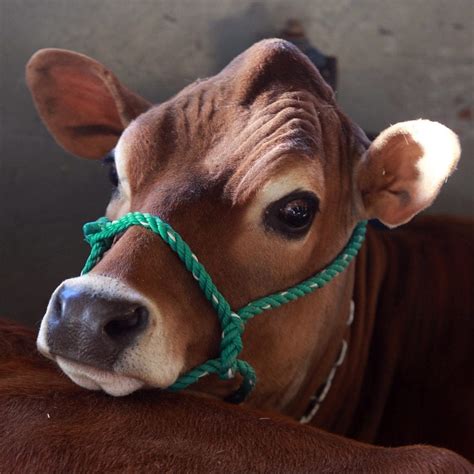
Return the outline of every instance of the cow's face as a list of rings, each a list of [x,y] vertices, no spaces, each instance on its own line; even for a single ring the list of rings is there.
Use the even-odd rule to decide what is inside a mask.
[[[375,216],[391,226],[402,224],[431,202],[460,155],[456,137],[442,125],[425,121],[408,122],[388,128],[369,148],[364,135],[336,106],[332,92],[311,64],[297,49],[284,41],[268,40],[251,47],[217,76],[192,84],[168,102],[153,107],[123,87],[109,71],[85,56],[58,50],[44,50],[33,57],[28,67],[28,80],[41,116],[60,144],[75,154],[89,158],[107,156],[115,187],[106,215],[113,220],[131,211],[149,212],[170,223],[191,247],[235,310],[254,299],[295,284],[324,267],[339,253],[358,220]],[[57,363],[78,384],[119,396],[145,386],[167,387],[186,371],[219,354],[220,331],[217,316],[190,274],[163,241],[148,230],[135,226],[116,238],[111,249],[89,274],[63,282],[52,295],[38,338],[38,348]],[[306,375],[343,331],[352,292],[353,268],[316,293],[257,317],[246,325],[243,358],[253,364],[260,378],[254,400],[261,400],[273,393],[273,406],[282,407],[296,394]],[[235,388],[237,381],[221,382],[211,378],[200,383],[202,389],[222,396]]]

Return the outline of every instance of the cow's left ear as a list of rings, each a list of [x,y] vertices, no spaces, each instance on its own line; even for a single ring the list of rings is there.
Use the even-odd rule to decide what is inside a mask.
[[[361,213],[363,218],[377,218],[389,227],[395,227],[408,221],[415,215],[430,205],[438,194],[442,185],[455,168],[460,156],[461,149],[458,138],[451,130],[439,123],[426,120],[416,120],[396,124],[383,131],[370,146],[358,165],[356,178],[362,201],[363,209]]]
[[[151,107],[150,103],[124,86],[108,69],[98,62],[82,54],[62,49],[48,48],[36,52],[29,61],[26,68],[26,78],[37,109],[41,118],[57,142],[66,150],[78,156],[91,159],[99,159],[114,147],[124,129],[131,121]]]

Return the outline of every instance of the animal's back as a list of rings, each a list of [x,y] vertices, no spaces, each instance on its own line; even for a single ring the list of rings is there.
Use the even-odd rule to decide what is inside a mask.
[[[142,391],[120,399],[111,398],[103,393],[87,391],[70,382],[53,364],[35,352],[33,332],[0,320],[0,350],[0,373],[0,473],[113,472],[268,472],[343,472],[349,468],[362,472],[425,472],[435,465],[443,472],[470,472],[471,465],[455,453],[426,446],[414,446],[398,449],[385,449],[354,442],[278,416],[251,411],[215,400],[190,395],[151,391]]]
[[[474,374],[473,370],[474,350],[473,338],[474,332],[474,223],[473,219],[439,216],[423,216],[396,230],[373,230],[367,241],[371,247],[371,264],[376,265],[378,256],[385,267],[376,304],[376,315],[369,359],[369,372],[383,374],[388,395],[381,411],[375,442],[387,445],[396,445],[419,442],[445,446],[462,453],[470,459],[474,458],[472,435],[474,423]],[[370,263],[366,270],[370,276]]]

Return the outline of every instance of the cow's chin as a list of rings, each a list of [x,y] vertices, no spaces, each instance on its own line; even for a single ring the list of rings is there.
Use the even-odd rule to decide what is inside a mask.
[[[102,390],[108,394],[116,397],[128,395],[144,387],[145,383],[135,378],[115,373],[94,368],[90,366],[81,364],[58,356],[55,358],[57,363],[64,373],[75,383],[84,388],[91,390]]]

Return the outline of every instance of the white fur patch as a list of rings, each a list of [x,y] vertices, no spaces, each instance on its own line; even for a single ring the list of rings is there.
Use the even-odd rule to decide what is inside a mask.
[[[126,136],[126,132],[124,132],[119,139],[116,145],[114,154],[115,158],[115,165],[120,184],[120,191],[128,201],[131,194],[127,171],[127,155]]]
[[[91,390],[102,390],[113,396],[125,396],[143,387],[145,384],[144,382],[135,378],[126,376],[112,372],[100,370],[87,365],[77,363],[58,356],[56,360],[59,366],[65,373],[72,380],[81,387]]]
[[[414,120],[416,121],[404,122],[404,127],[410,134],[412,138],[425,151],[422,157],[417,163],[417,168],[420,174],[419,178],[418,193],[416,197],[417,201],[421,203],[431,203],[442,185],[454,170],[461,154],[461,148],[457,135],[448,128],[439,123],[426,120]]]
[[[127,172],[127,149],[126,142],[123,138],[125,131],[120,138],[114,150],[115,165],[118,178],[119,179],[118,192],[109,203],[107,207],[106,214],[109,219],[116,220],[130,211],[131,194],[131,190]]]

